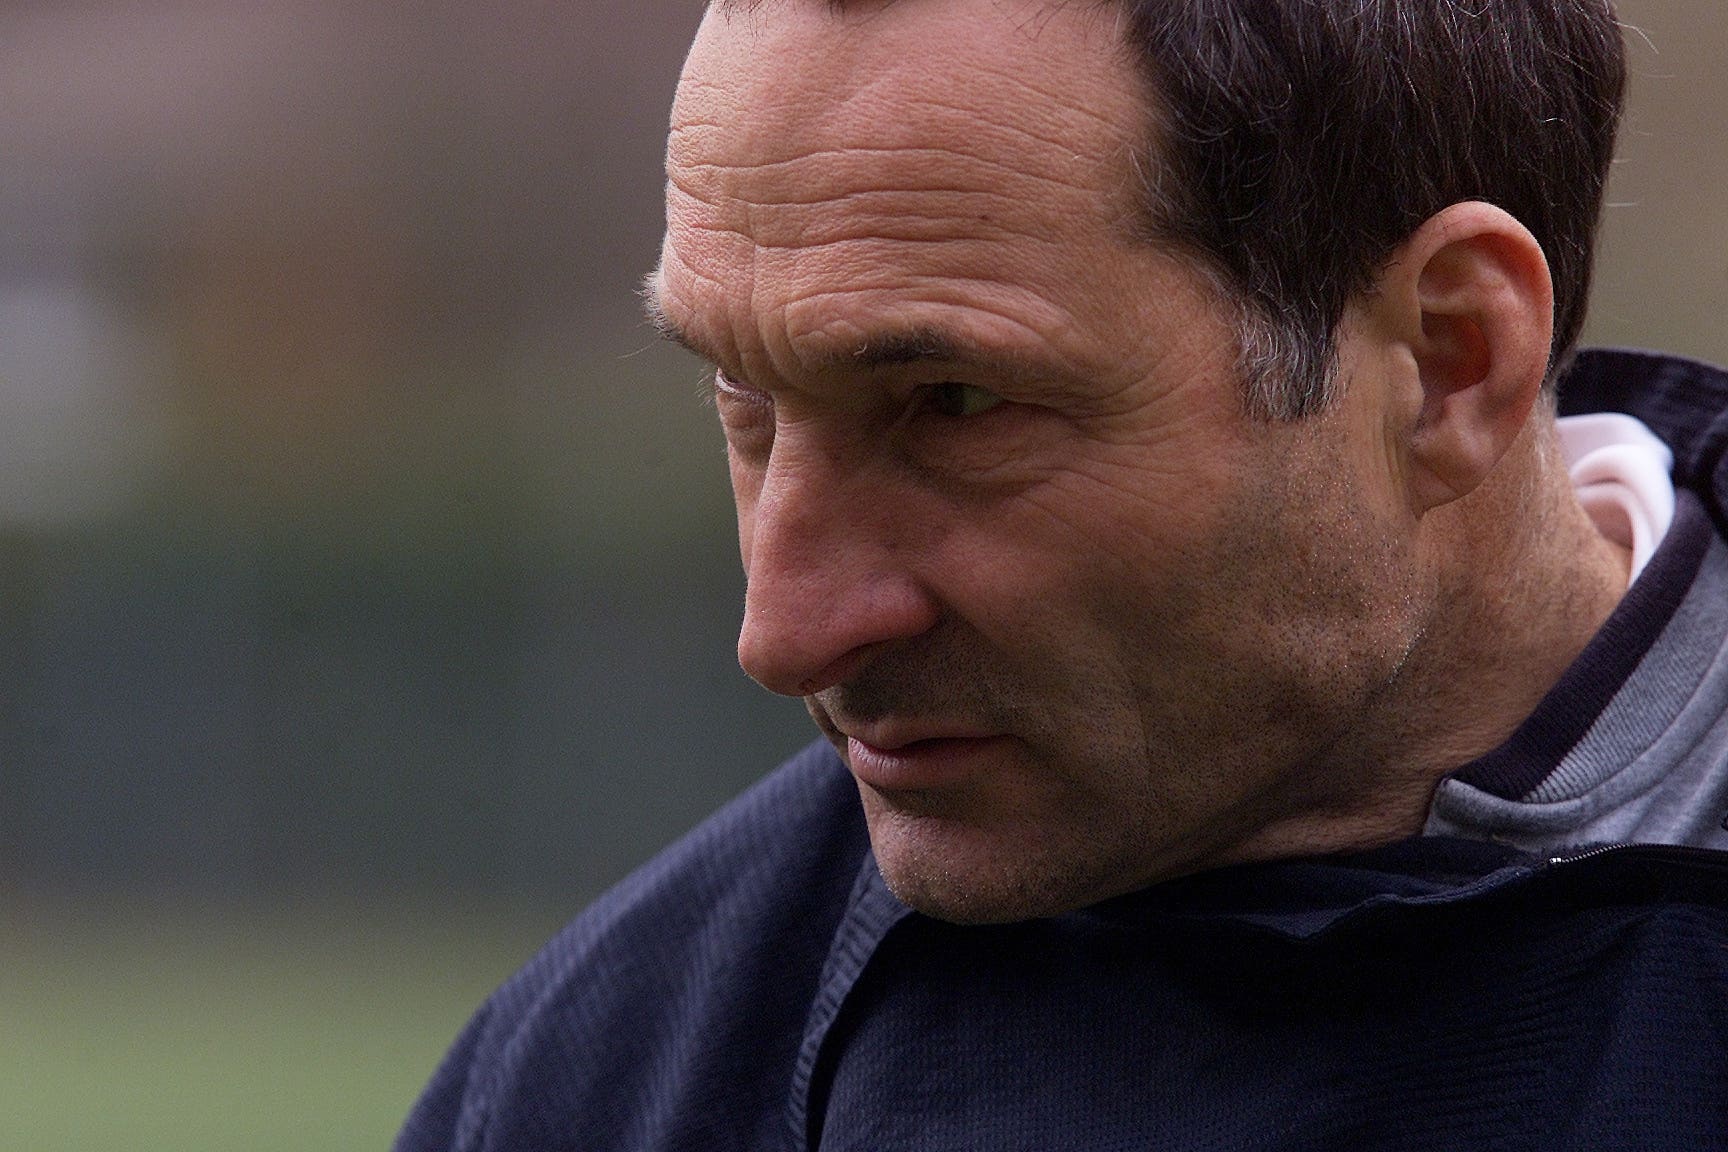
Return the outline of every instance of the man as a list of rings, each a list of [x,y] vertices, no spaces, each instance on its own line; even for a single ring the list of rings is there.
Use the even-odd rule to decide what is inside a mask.
[[[1573,356],[1624,75],[1607,0],[764,0],[709,8],[679,85],[668,152],[668,231],[649,302],[660,328],[714,362],[748,583],[740,660],[769,689],[803,697],[825,738],[598,904],[491,1000],[460,1039],[399,1140],[401,1149],[1728,1148],[1728,573],[1728,376],[1640,353]],[[1617,409],[1624,415],[1555,424],[1556,390],[1566,410]]]

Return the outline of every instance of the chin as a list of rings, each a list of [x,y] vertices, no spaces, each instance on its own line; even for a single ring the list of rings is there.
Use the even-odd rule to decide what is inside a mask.
[[[987,925],[1019,922],[1057,914],[1069,909],[1049,906],[1043,901],[1027,898],[1025,893],[1001,890],[986,884],[931,882],[931,877],[893,875],[885,871],[884,878],[890,891],[906,905],[931,918],[959,925]]]
[[[1056,915],[1090,905],[1126,890],[1098,876],[1086,874],[1050,854],[996,841],[981,830],[939,818],[897,815],[870,821],[871,839],[878,867],[890,891],[901,901],[922,914],[951,923],[975,925],[1007,923]]]

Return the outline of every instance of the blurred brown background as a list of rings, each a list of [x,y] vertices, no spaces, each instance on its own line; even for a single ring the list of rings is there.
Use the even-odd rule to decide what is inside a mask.
[[[0,763],[0,1144],[13,1148],[377,1146],[472,1001],[555,923],[807,738],[802,710],[745,682],[731,656],[740,596],[721,449],[693,361],[657,342],[639,319],[633,290],[658,249],[661,133],[696,0],[468,4],[57,2],[0,6]],[[1625,0],[1635,86],[1607,219],[1590,342],[1652,346],[1728,361],[1728,133],[1714,64],[1728,56],[1719,0]]]

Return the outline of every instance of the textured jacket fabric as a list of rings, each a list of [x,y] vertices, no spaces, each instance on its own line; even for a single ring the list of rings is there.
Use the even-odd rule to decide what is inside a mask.
[[[1013,925],[958,928],[905,909],[876,873],[852,779],[829,748],[810,747],[590,908],[487,1001],[457,1041],[400,1134],[398,1150],[623,1150],[1300,1149],[1728,1149],[1728,853],[1669,845],[1628,845],[1550,857],[1478,840],[1429,835],[1361,854],[1223,869],[1156,886],[1068,915]],[[1728,375],[1640,352],[1581,355],[1563,388],[1562,410],[1620,410],[1639,416],[1675,448],[1677,483],[1693,492],[1717,537],[1728,523]],[[1568,751],[1547,731],[1489,765],[1525,785]]]

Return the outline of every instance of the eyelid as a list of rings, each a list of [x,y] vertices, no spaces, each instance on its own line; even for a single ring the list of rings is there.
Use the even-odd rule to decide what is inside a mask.
[[[772,404],[772,398],[767,392],[735,381],[726,376],[725,372],[717,367],[713,374],[714,387],[719,392],[746,403],[757,404]]]

